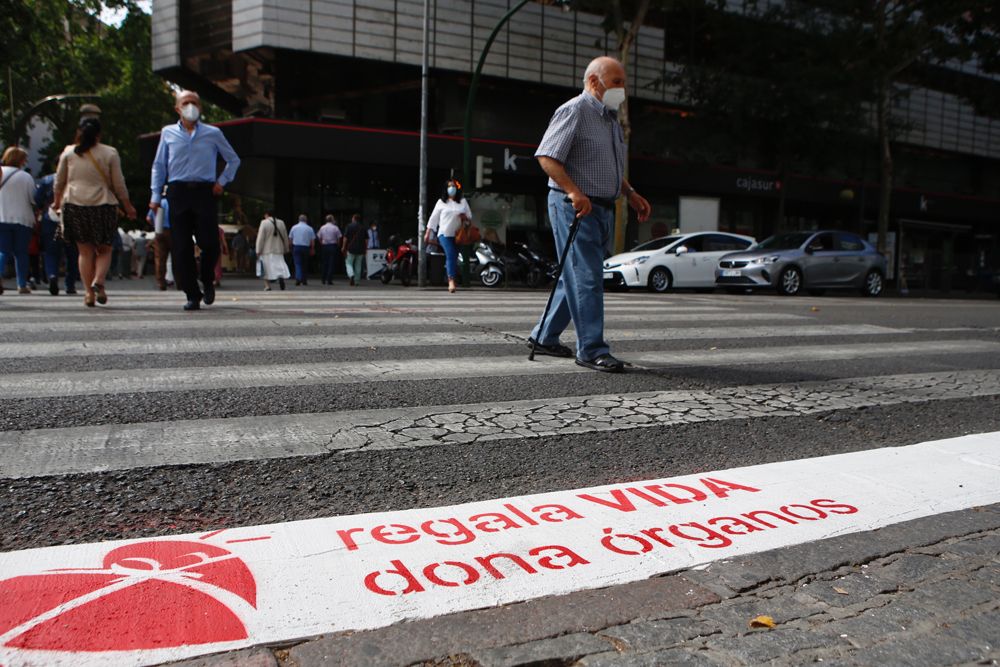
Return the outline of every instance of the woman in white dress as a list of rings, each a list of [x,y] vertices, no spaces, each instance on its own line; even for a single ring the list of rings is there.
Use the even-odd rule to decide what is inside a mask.
[[[281,290],[285,289],[284,279],[291,276],[284,256],[289,250],[289,241],[286,228],[283,221],[274,217],[269,211],[265,213],[259,227],[256,244],[257,262],[257,275],[265,281],[265,291],[271,291],[271,283],[277,279]]]

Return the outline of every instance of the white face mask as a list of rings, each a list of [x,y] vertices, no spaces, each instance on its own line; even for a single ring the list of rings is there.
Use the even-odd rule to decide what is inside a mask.
[[[453,186],[451,186],[447,188],[447,193],[450,197],[454,197],[457,193],[457,189]]]
[[[611,110],[617,111],[626,98],[625,87],[607,88],[602,79],[601,83],[605,86],[606,89],[602,97],[602,103]]]
[[[188,103],[181,107],[181,117],[188,122],[197,122],[200,116],[200,109],[193,103]]]

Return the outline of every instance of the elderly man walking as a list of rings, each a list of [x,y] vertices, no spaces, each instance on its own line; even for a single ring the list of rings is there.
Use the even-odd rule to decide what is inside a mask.
[[[241,161],[219,128],[199,122],[201,110],[200,96],[192,90],[177,93],[175,109],[180,117],[177,124],[163,127],[152,169],[150,209],[156,213],[165,184],[170,204],[169,209],[174,274],[178,285],[187,295],[184,311],[199,310],[201,301],[210,306],[215,301],[214,270],[221,251],[217,215],[217,199],[235,175]],[[199,290],[192,237],[196,239],[201,252],[200,261],[201,288]],[[221,175],[217,175],[216,161],[220,155],[226,164]]]
[[[602,372],[622,372],[624,364],[610,354],[610,348],[604,339],[603,260],[612,240],[615,202],[623,193],[641,222],[647,221],[651,212],[650,204],[635,191],[624,177],[626,146],[617,115],[618,108],[626,98],[626,73],[621,63],[611,57],[598,57],[590,63],[584,75],[584,92],[557,108],[534,156],[549,178],[548,211],[558,253],[562,253],[574,219],[579,219],[579,230],[565,260],[563,272],[556,287],[549,316],[535,326],[528,344],[535,343],[535,353],[559,357],[575,356],[573,352],[559,342],[559,337],[572,319],[577,335],[576,364]]]

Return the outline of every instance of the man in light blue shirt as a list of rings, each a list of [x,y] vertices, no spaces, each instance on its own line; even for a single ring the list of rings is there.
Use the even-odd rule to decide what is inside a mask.
[[[163,127],[152,168],[150,209],[154,211],[159,207],[164,184],[170,200],[170,220],[173,268],[177,285],[188,295],[184,310],[199,310],[201,301],[210,306],[215,300],[214,269],[221,251],[217,215],[217,199],[235,175],[241,161],[219,128],[200,122],[201,108],[199,95],[191,90],[177,93],[175,109],[180,117],[178,124]],[[201,249],[200,272],[202,285],[199,289],[192,236]],[[221,175],[217,175],[217,162],[220,156],[226,165]]]
[[[288,235],[292,248],[292,252],[295,271],[296,285],[307,285],[309,257],[314,253],[314,243],[316,236],[315,232],[309,224],[307,216],[303,214],[299,216],[297,224],[293,226]]]

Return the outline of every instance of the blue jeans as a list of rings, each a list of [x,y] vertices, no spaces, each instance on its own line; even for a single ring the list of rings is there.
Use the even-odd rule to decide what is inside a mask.
[[[33,231],[33,227],[14,223],[8,223],[0,222],[0,276],[5,269],[8,255],[12,255],[14,260],[17,286],[21,288],[27,287],[29,272],[29,265],[28,248]]]
[[[571,247],[553,297],[552,305],[546,322],[539,322],[530,335],[539,343],[545,345],[557,344],[561,334],[572,320],[577,334],[577,358],[588,361],[611,351],[604,338],[603,261],[612,237],[614,211],[595,206],[589,214],[580,220],[580,228]],[[563,193],[550,191],[548,199],[548,211],[557,250],[561,257],[575,214],[572,204],[565,202]]]
[[[295,279],[300,282],[307,280],[310,247],[294,245],[292,249],[293,260],[295,269]]]
[[[340,251],[338,244],[325,244],[320,246],[321,251],[322,269],[322,279],[324,283],[331,283],[334,275],[336,258]]]
[[[454,237],[439,235],[438,240],[445,254],[446,262],[446,272],[449,279],[454,280],[458,279],[458,271],[457,260],[458,252]]]

